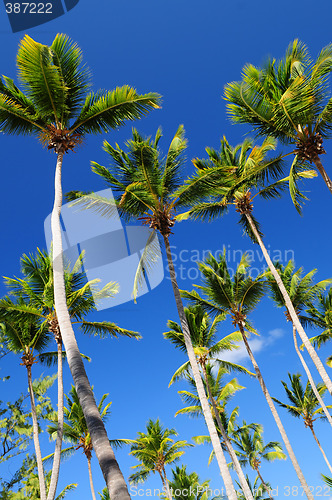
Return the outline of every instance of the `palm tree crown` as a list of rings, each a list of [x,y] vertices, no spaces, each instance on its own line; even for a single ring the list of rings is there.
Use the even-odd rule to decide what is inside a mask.
[[[112,91],[104,91],[92,92],[89,71],[82,63],[82,52],[65,34],[57,34],[50,47],[34,41],[28,34],[21,41],[17,55],[18,77],[24,89],[24,93],[15,85],[12,79],[5,77],[0,82],[0,125],[3,132],[11,134],[35,134],[52,149],[58,153],[73,150],[85,134],[106,132],[121,125],[127,119],[134,120],[145,114],[151,109],[158,106],[159,96],[155,94],[138,95],[135,90],[127,86],[120,87]]]
[[[264,199],[280,197],[282,193],[288,186],[295,206],[300,210],[300,201],[306,197],[299,191],[298,182],[303,177],[313,177],[316,173],[304,167],[291,172],[290,177],[283,177],[284,163],[280,155],[273,157],[267,155],[276,149],[277,141],[270,136],[264,140],[261,146],[255,145],[254,140],[247,139],[241,144],[234,147],[230,145],[224,136],[219,151],[207,147],[208,159],[194,159],[195,173],[176,193],[179,198],[178,204],[191,207],[189,211],[177,216],[177,220],[184,220],[188,217],[210,221],[226,213],[230,205],[235,205],[236,210],[240,215],[240,223],[248,234],[255,241],[246,217],[248,212],[255,222],[256,227],[259,228],[259,224],[252,216],[254,198],[258,196]]]
[[[237,454],[240,458],[240,462],[243,466],[248,465],[258,473],[262,460],[271,461],[278,459],[286,459],[286,455],[282,451],[281,443],[272,441],[264,445],[263,434],[263,427],[259,424],[252,424],[248,426],[244,420],[242,426],[235,428],[232,434],[232,439],[236,447]]]
[[[290,404],[283,403],[275,398],[273,398],[280,406],[288,410],[291,415],[298,418],[302,417],[305,427],[312,429],[314,421],[318,419],[325,419],[322,409],[319,407],[319,403],[308,381],[304,389],[301,382],[301,376],[299,373],[291,375],[289,372],[290,387],[289,388],[286,382],[282,381],[283,386]],[[320,394],[323,396],[327,390],[323,383],[318,383],[317,388]],[[330,404],[327,408],[332,408]]]
[[[317,301],[312,305],[312,303],[306,311],[311,325],[319,328],[323,330],[320,334],[310,339],[317,347],[319,347],[324,344],[331,339],[332,335],[332,288],[330,288],[327,294],[319,293],[317,297]]]
[[[209,496],[209,479],[200,484],[199,475],[195,472],[188,473],[186,464],[181,466],[182,467],[176,466],[172,471],[172,478],[169,482],[170,489],[174,500],[207,500]],[[164,499],[168,497],[162,497]]]
[[[238,344],[242,339],[240,332],[235,332],[222,338],[221,340],[217,341],[217,328],[220,322],[225,318],[225,314],[218,314],[212,322],[209,316],[200,305],[185,307],[185,313],[198,363],[202,366],[206,364],[209,360],[224,368],[244,373],[251,374],[247,369],[235,363],[228,362],[222,359],[222,353],[239,348]],[[170,329],[168,332],[164,333],[164,337],[172,342],[176,347],[185,352],[185,343],[181,325],[174,321],[169,320],[167,325]],[[176,371],[171,380],[170,385],[189,369],[190,365],[189,360]]]
[[[68,395],[65,395],[68,407],[64,408],[65,421],[63,435],[64,440],[72,444],[73,445],[65,449],[61,452],[66,455],[73,454],[77,449],[82,449],[82,451],[88,459],[91,459],[93,448],[90,435],[87,426],[84,416],[75,387],[73,385]],[[104,404],[108,394],[104,394],[99,402],[98,407],[103,422],[105,423],[110,414],[110,407],[112,403]],[[55,423],[49,425],[47,430],[49,434],[53,439],[56,438],[57,430],[57,424]]]
[[[225,251],[218,259],[211,255],[206,258],[204,262],[199,263],[203,284],[195,287],[202,292],[203,298],[195,291],[189,292],[183,291],[182,296],[188,299],[194,304],[198,304],[206,311],[214,315],[222,313],[227,313],[231,315],[235,325],[243,321],[249,331],[255,332],[246,316],[256,308],[266,291],[266,283],[264,279],[264,275],[260,275],[254,279],[250,275],[250,261],[247,254],[243,254],[242,258],[235,271],[233,278],[227,264]]]
[[[11,294],[0,301],[0,316],[4,322],[19,321],[25,318],[30,321],[34,321],[40,324],[42,328],[54,333],[56,338],[61,341],[61,335],[59,329],[54,303],[53,268],[51,256],[44,251],[38,249],[35,255],[23,255],[21,259],[21,270],[24,278],[5,278],[5,283]],[[65,285],[68,310],[73,323],[78,323],[83,333],[88,334],[100,335],[101,337],[122,335],[139,338],[138,334],[122,328],[111,322],[104,321],[100,322],[85,320],[85,316],[96,309],[95,301],[100,298],[113,296],[117,291],[117,286],[114,282],[108,284],[100,290],[95,289],[97,280],[87,282],[84,275],[80,270],[82,263],[82,255],[70,270],[69,264],[65,269]]]
[[[175,462],[184,454],[184,449],[192,445],[184,441],[174,441],[173,437],[177,436],[176,429],[163,428],[159,420],[154,421],[150,419],[147,424],[146,429],[146,433],[138,432],[138,436],[136,440],[128,440],[131,444],[131,449],[130,454],[141,462],[137,465],[133,467],[139,470],[130,476],[129,481],[133,483],[144,482],[150,473],[154,473],[158,472],[165,482],[165,466]]]
[[[276,137],[283,142],[294,146],[293,153],[295,158],[292,168],[296,168],[307,161],[314,163],[322,175],[326,183],[331,191],[331,182],[322,166],[319,156],[325,152],[322,146],[323,138],[330,136],[332,117],[332,100],[328,95],[328,78],[332,68],[332,43],[323,48],[315,62],[310,59],[306,45],[295,39],[289,46],[283,59],[278,63],[273,59],[269,59],[262,69],[249,64],[244,67],[241,81],[229,83],[225,87],[225,97],[229,114],[233,122],[250,124],[257,134]]]
[[[303,276],[303,269],[299,268],[296,272],[294,262],[290,260],[285,267],[277,261],[275,265],[288,293],[291,300],[300,320],[305,323],[311,322],[309,317],[303,315],[304,310],[312,308],[317,298],[331,282],[331,279],[323,280],[317,283],[314,283],[314,276],[318,270],[314,269]],[[285,307],[285,302],[279,288],[270,272],[266,274],[274,302],[280,307]],[[288,321],[290,318],[289,313],[286,312]]]

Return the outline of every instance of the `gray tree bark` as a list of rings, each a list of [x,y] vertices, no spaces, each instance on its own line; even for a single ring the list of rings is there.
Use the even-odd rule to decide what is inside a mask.
[[[63,153],[58,153],[55,177],[55,195],[51,221],[53,244],[53,257],[54,291],[55,307],[64,346],[66,351],[68,363],[91,438],[92,444],[102,471],[106,484],[112,500],[130,500],[128,489],[108,439],[106,431],[98,410],[84,366],[72,326],[67,307],[64,278],[63,253],[61,234],[60,217],[62,202],[61,172],[63,157]]]
[[[320,159],[318,155],[313,159],[313,161],[317,169],[323,178],[328,188],[332,195],[332,182],[324,168]]]
[[[88,463],[89,478],[90,486],[92,497],[93,500],[97,500],[96,499],[94,488],[92,473],[91,464],[91,457],[87,457]]]
[[[214,397],[213,397],[209,383],[205,366],[202,363],[202,368],[208,392],[209,397],[213,407],[218,426],[234,466],[234,469],[238,475],[242,490],[244,495],[247,500],[254,500],[253,496],[239,462],[234,449],[221,421],[219,414]]]
[[[54,500],[55,498],[58,481],[59,477],[60,465],[61,453],[63,434],[64,417],[63,402],[63,369],[62,346],[62,342],[59,340],[57,340],[58,362],[58,425],[56,443],[51,477],[50,486],[48,492],[47,500]]]
[[[34,395],[33,387],[32,383],[31,366],[27,366],[28,384],[30,399],[31,403],[31,407],[33,426],[33,437],[36,456],[38,475],[40,490],[40,500],[46,500],[46,490],[44,473],[39,438],[39,433],[37,417]]]
[[[290,443],[287,435],[272,399],[269,393],[262,375],[258,365],[254,357],[250,347],[242,324],[238,324],[239,328],[241,332],[243,340],[245,345],[251,361],[253,365],[262,390],[269,407],[276,423],[294,468],[304,492],[309,500],[315,500],[308,486]]]
[[[259,244],[266,261],[283,297],[286,306],[289,312],[291,319],[297,330],[303,343],[307,350],[319,373],[330,394],[332,395],[332,383],[321,360],[320,359],[308,338],[300,322],[290,298],[280,276],[277,271],[258,232],[254,222],[250,214],[246,214],[246,217],[255,236]]]
[[[319,393],[312,376],[310,371],[299,349],[297,341],[297,335],[295,326],[293,324],[293,337],[295,349],[299,357],[303,367],[307,375],[309,381],[314,393],[330,424],[332,427],[332,418],[322,398]]]
[[[191,340],[189,328],[187,322],[181,297],[176,278],[169,241],[167,236],[163,236],[165,245],[170,276],[177,308],[183,333],[188,356],[196,386],[206,424],[210,435],[212,444],[224,483],[228,500],[237,500],[237,496],[227,464],[220,442],[219,437],[213,419],[207,397],[204,388],[201,376]]]

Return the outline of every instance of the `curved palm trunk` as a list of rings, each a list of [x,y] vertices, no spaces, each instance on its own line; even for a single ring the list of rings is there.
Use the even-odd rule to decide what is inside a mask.
[[[165,469],[163,469],[162,472],[159,472],[162,482],[164,490],[166,495],[169,500],[173,500],[171,492],[169,486],[168,480],[167,478]]]
[[[184,337],[187,352],[194,378],[203,413],[208,429],[213,447],[224,483],[227,495],[229,500],[237,500],[237,496],[227,464],[213,419],[208,401],[205,392],[201,376],[194,351],[181,297],[176,278],[168,236],[163,235],[171,280],[177,309]]]
[[[320,442],[317,437],[315,433],[312,425],[309,427],[318,446],[321,452],[328,467],[331,473],[332,473],[332,468],[330,463],[320,443]]]
[[[325,170],[318,155],[317,156],[312,159],[314,160],[312,160],[316,167],[319,172],[323,178],[328,188],[332,195],[332,182]]]
[[[262,390],[272,414],[276,422],[279,431],[281,435],[286,448],[296,473],[299,479],[301,485],[308,499],[315,500],[307,484],[290,443],[287,435],[272,399],[269,393],[265,383],[258,365],[254,357],[248,342],[242,323],[238,324],[245,345],[249,356],[254,368]]]
[[[65,290],[60,219],[62,200],[61,171],[63,158],[63,153],[58,153],[55,178],[55,196],[51,222],[52,227],[53,247],[54,298],[56,311],[63,342],[66,352],[69,366],[91,438],[93,447],[100,465],[106,484],[112,500],[126,500],[130,499],[127,487],[109,442],[105,428],[99,413],[83,363],[72,326],[67,307]]]
[[[273,500],[273,498],[270,493],[270,489],[267,486],[263,479],[259,470],[259,468],[255,468],[255,470],[257,473],[260,479],[263,486],[263,487],[267,493],[270,499]]]
[[[39,437],[39,433],[35,403],[32,381],[31,370],[31,366],[27,366],[28,384],[30,399],[31,403],[31,407],[33,426],[33,437],[36,456],[38,475],[40,491],[40,500],[46,500],[46,493],[45,480],[42,460],[42,456],[40,446]]]
[[[64,416],[63,401],[63,367],[62,348],[62,344],[61,340],[57,340],[57,349],[58,353],[57,357],[58,363],[58,424],[56,444],[55,448],[53,464],[50,485],[48,493],[47,500],[54,500],[56,493],[57,486],[59,477],[60,463],[61,453],[63,434]]]
[[[90,486],[92,497],[93,500],[96,500],[92,475],[91,462],[91,456],[89,457],[87,457],[88,463],[89,478]]]
[[[332,395],[332,383],[320,359],[308,338],[300,322],[290,298],[277,270],[273,264],[271,259],[259,234],[250,213],[246,213],[245,215],[256,238],[272,274],[275,279],[284,300],[292,321],[298,332],[302,341],[306,348],[320,375],[330,394]]]
[[[322,398],[319,393],[312,376],[310,371],[299,349],[297,341],[297,335],[295,326],[293,324],[293,336],[295,349],[298,355],[309,380],[310,384],[317,399],[327,418],[331,426],[332,426],[332,418]]]
[[[214,397],[213,397],[210,386],[208,380],[205,364],[203,362],[202,368],[208,392],[209,397],[213,407],[218,426],[225,444],[234,466],[234,468],[239,478],[240,484],[244,495],[247,500],[254,500],[253,495],[250,489],[234,449],[222,423],[219,414]]]

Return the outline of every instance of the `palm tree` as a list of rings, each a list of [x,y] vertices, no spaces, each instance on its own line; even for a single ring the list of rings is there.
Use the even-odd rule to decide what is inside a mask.
[[[312,305],[306,310],[307,315],[306,319],[308,319],[311,325],[319,328],[323,331],[319,334],[309,339],[315,346],[319,348],[328,341],[331,340],[332,334],[332,289],[331,287],[326,295],[319,293],[316,302]],[[331,367],[332,359],[332,355],[327,360],[327,364]]]
[[[35,255],[23,255],[21,259],[21,270],[24,278],[5,278],[5,282],[11,296],[23,298],[24,303],[13,300],[9,297],[0,300],[0,317],[6,322],[30,320],[38,322],[50,331],[53,335],[57,345],[57,352],[42,353],[39,357],[41,361],[50,365],[55,354],[57,360],[58,368],[58,433],[54,456],[54,460],[48,498],[52,499],[55,495],[59,474],[63,426],[63,375],[62,361],[65,354],[62,350],[62,338],[55,308],[54,295],[52,257],[45,252],[38,249]],[[78,324],[83,333],[105,336],[114,336],[121,335],[139,338],[137,333],[123,329],[110,322],[85,321],[85,316],[90,312],[96,309],[95,299],[112,296],[117,290],[115,283],[110,283],[98,291],[94,290],[97,280],[86,282],[84,275],[79,270],[82,264],[82,255],[71,269],[69,265],[64,268],[67,305],[72,323]]]
[[[173,437],[178,435],[175,429],[163,428],[159,420],[154,421],[150,419],[147,424],[147,433],[139,432],[136,440],[127,440],[131,445],[130,455],[132,455],[141,462],[137,465],[132,467],[138,470],[129,477],[129,482],[136,484],[140,482],[144,482],[151,473],[159,473],[165,493],[168,499],[172,500],[172,496],[169,488],[169,484],[166,473],[165,466],[176,462],[184,453],[184,448],[193,446],[185,441],[174,441]]]
[[[177,206],[177,199],[172,196],[181,183],[180,170],[184,159],[183,155],[186,145],[183,126],[180,126],[171,142],[167,155],[163,158],[159,149],[159,142],[162,136],[161,129],[157,131],[155,138],[144,138],[134,128],[132,139],[127,142],[128,152],[123,151],[118,145],[114,148],[105,140],[103,149],[109,154],[111,161],[110,168],[105,167],[93,162],[92,170],[101,177],[114,192],[116,202],[96,195],[77,192],[68,193],[67,198],[84,207],[93,209],[104,215],[113,217],[115,206],[126,220],[133,219],[138,219],[153,230],[149,238],[141,259],[134,285],[134,295],[140,282],[140,276],[149,271],[149,259],[152,255],[148,245],[153,241],[155,231],[159,231],[164,241],[169,271],[175,300],[185,341],[186,348],[192,371],[197,386],[206,424],[212,440],[221,474],[224,481],[227,494],[230,500],[236,500],[236,493],[220,443],[203,385],[191,340],[188,326],[176,278],[169,238],[175,223],[175,213]]]
[[[62,34],[57,34],[50,47],[37,42],[27,35],[21,41],[17,56],[17,62],[19,78],[25,90],[25,94],[15,85],[12,79],[5,77],[0,81],[0,125],[2,132],[10,134],[28,134],[37,136],[49,149],[54,151],[57,157],[55,179],[55,189],[54,206],[52,214],[53,261],[55,307],[69,365],[82,406],[96,454],[107,485],[111,492],[112,500],[129,498],[129,493],[109,442],[102,420],[99,415],[79,351],[67,309],[63,269],[60,218],[62,200],[61,173],[64,154],[74,150],[87,134],[107,132],[121,125],[127,120],[138,119],[152,109],[158,107],[159,95],[151,93],[140,96],[133,88],[127,86],[119,87],[112,91],[99,91],[95,93],[91,90],[89,71],[82,64],[82,55],[78,46]]]
[[[189,299],[191,303],[199,304],[207,311],[215,315],[225,311],[230,315],[234,326],[240,330],[247,352],[255,370],[258,381],[278,428],[302,487],[309,499],[314,500],[290,443],[288,437],[266,385],[258,364],[249,345],[246,330],[255,333],[254,329],[249,322],[247,317],[255,308],[265,293],[267,285],[263,274],[254,279],[249,274],[249,258],[244,254],[232,277],[228,268],[224,251],[217,261],[212,255],[199,265],[203,280],[203,285],[198,287],[205,297],[200,296],[196,291],[188,292],[182,292],[182,296]]]
[[[332,468],[328,459],[314,431],[313,423],[318,419],[327,419],[322,413],[322,410],[319,406],[319,402],[308,381],[304,390],[301,381],[301,376],[299,373],[291,375],[289,372],[290,386],[289,388],[286,382],[282,381],[288,399],[291,404],[286,404],[281,402],[275,398],[273,398],[280,406],[288,410],[291,415],[298,418],[302,417],[305,427],[310,429],[327,465],[332,473]],[[326,390],[325,385],[321,383],[316,386],[322,398]],[[332,404],[326,407],[328,408],[332,408]]]
[[[39,438],[39,432],[35,400],[32,379],[32,366],[37,362],[35,352],[42,352],[46,347],[50,340],[50,333],[46,325],[39,325],[34,318],[25,318],[25,321],[2,321],[1,328],[6,340],[6,344],[11,351],[15,353],[20,353],[22,361],[21,365],[25,366],[27,373],[29,394],[30,398],[33,427],[33,436],[37,465],[40,488],[40,496],[41,500],[46,500],[46,493],[45,482],[40,445]],[[23,299],[19,299],[17,304],[24,305]]]
[[[208,314],[199,305],[185,308],[185,313],[191,337],[194,350],[198,363],[202,370],[205,384],[217,423],[224,442],[230,455],[241,484],[244,491],[247,495],[248,500],[253,500],[251,492],[246,482],[240,465],[219,415],[216,402],[212,393],[207,372],[207,364],[208,360],[216,364],[221,368],[254,375],[245,368],[237,364],[225,361],[220,358],[223,351],[228,351],[238,348],[236,343],[242,339],[240,332],[235,332],[227,336],[216,342],[216,332],[217,326],[224,317],[223,313],[219,315],[211,322]],[[185,343],[181,325],[173,321],[168,321],[168,327],[172,329],[164,334],[164,337],[171,341],[180,350],[185,351]],[[176,371],[171,380],[170,385],[176,380],[189,370],[190,364],[188,360]]]
[[[296,169],[296,164],[307,162],[313,163],[323,178],[328,188],[332,194],[332,183],[321,162],[320,155],[325,153],[322,145],[323,139],[329,137],[332,118],[332,98],[328,98],[327,86],[332,67],[332,43],[323,48],[315,62],[310,59],[306,45],[296,39],[289,46],[283,59],[277,63],[274,59],[269,59],[261,69],[249,64],[244,67],[241,81],[229,83],[225,87],[225,98],[227,102],[227,110],[233,122],[249,124],[258,135],[264,135],[276,137],[286,144],[292,145],[293,149],[291,153],[295,155],[292,170]]]
[[[99,493],[101,500],[110,500],[110,498],[107,488],[105,487],[102,491],[102,493]]]
[[[261,462],[262,460],[271,461],[278,459],[286,459],[286,455],[282,451],[280,443],[271,441],[264,446],[263,435],[263,427],[258,424],[248,426],[244,420],[242,426],[235,429],[232,436],[233,441],[237,449],[237,453],[240,458],[240,463],[243,465],[249,465],[258,475],[263,487],[271,499],[270,489],[262,477],[260,470]]]
[[[310,318],[303,316],[303,311],[306,307],[313,309],[313,304],[318,295],[331,283],[331,279],[324,280],[314,284],[313,280],[316,270],[312,270],[304,276],[302,268],[298,269],[295,273],[295,267],[294,262],[291,261],[285,266],[277,262],[275,266],[288,293],[298,317],[302,323],[310,321]],[[296,351],[300,359],[302,365],[306,373],[314,393],[330,424],[332,427],[332,418],[323,401],[315,384],[309,368],[306,363],[300,351],[297,340],[296,326],[292,322],[293,330],[293,338]],[[285,307],[285,303],[282,295],[272,275],[267,275],[270,287],[272,299],[280,307]],[[286,308],[285,314],[288,321],[292,321],[290,315]]]
[[[9,500],[35,500],[40,498],[40,491],[39,484],[38,475],[35,471],[36,464],[33,460],[28,469],[24,471],[24,477],[22,476],[20,480],[21,487],[19,488],[17,492],[12,491],[8,491],[9,496],[4,497]],[[77,483],[73,483],[66,486],[59,495],[56,496],[55,500],[63,500],[67,495],[67,493],[73,490],[77,487]],[[51,470],[45,474],[46,484],[49,490],[51,479]]]
[[[268,500],[269,497],[265,495],[264,491],[265,489],[262,484],[258,485],[259,477],[260,476],[257,476],[253,484],[253,486],[247,474],[246,479],[249,485],[254,497],[254,500]],[[238,491],[238,496],[239,500],[244,500],[245,498],[242,491]],[[271,489],[270,484],[266,482],[266,486],[267,486],[270,491]],[[217,498],[216,498],[212,500],[217,500]]]
[[[174,500],[208,500],[209,496],[209,479],[201,483],[198,475],[196,472],[188,473],[186,464],[180,467],[178,466],[174,469],[172,469],[172,480],[169,481],[169,486]],[[168,498],[163,496],[160,498]]]
[[[193,160],[197,170],[195,176],[187,181],[185,186],[181,187],[175,194],[180,197],[178,203],[183,205],[191,205],[191,210],[176,217],[179,221],[189,218],[211,220],[225,213],[229,205],[233,204],[240,215],[240,223],[254,242],[259,244],[267,264],[279,288],[290,316],[299,334],[301,339],[327,388],[332,396],[332,382],[315,350],[308,338],[298,317],[282,280],[278,273],[262,240],[262,234],[257,221],[252,214],[253,210],[253,199],[258,195],[264,198],[278,197],[287,184],[287,178],[270,183],[274,178],[279,178],[282,171],[280,157],[268,160],[266,156],[268,152],[276,148],[276,140],[272,138],[267,138],[260,147],[254,146],[252,142],[248,140],[234,148],[230,146],[225,138],[221,142],[221,148],[220,152],[207,148],[209,160]],[[303,170],[296,177],[312,177],[312,171]],[[257,193],[252,195],[254,189]]]
[[[242,470],[229,438],[234,429],[235,421],[238,415],[238,407],[234,408],[229,416],[227,412],[226,406],[237,391],[244,389],[235,378],[227,382],[223,379],[230,373],[228,369],[220,366],[216,375],[214,372],[214,365],[207,362],[205,370],[207,375],[203,379],[204,386],[208,386],[211,404],[211,411],[217,423],[223,449],[227,450],[231,457],[236,471],[240,470],[241,474],[238,474],[242,488],[242,483],[248,483],[242,474]],[[175,416],[180,415],[188,415],[191,417],[202,417],[202,410],[195,382],[189,371],[183,373],[182,378],[188,382],[189,386],[189,390],[182,390],[178,392],[186,406],[176,412]],[[211,436],[201,435],[192,438],[195,443],[200,445],[207,443],[211,444]],[[251,498],[252,492],[248,493],[248,485],[246,484],[244,490],[247,497]],[[215,455],[214,449],[212,451],[209,458],[208,464],[210,464]]]
[[[75,388],[73,385],[70,392],[66,397],[68,408],[64,408],[65,419],[63,433],[64,440],[71,443],[71,447],[65,448],[62,452],[63,456],[69,456],[79,449],[85,454],[88,463],[89,481],[93,500],[96,500],[92,476],[91,463],[93,447],[90,434],[86,423],[81,405]],[[111,402],[107,404],[104,404],[108,394],[104,394],[101,399],[98,405],[98,410],[104,423],[105,423],[110,414],[110,410]],[[53,424],[49,425],[47,431],[54,440],[57,435],[57,429],[58,425],[56,421]],[[49,459],[51,455],[43,459],[45,460]]]

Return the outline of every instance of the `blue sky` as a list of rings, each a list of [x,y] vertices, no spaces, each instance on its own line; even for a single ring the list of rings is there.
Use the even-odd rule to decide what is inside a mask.
[[[223,134],[234,145],[242,141],[247,131],[247,127],[231,125],[226,116],[222,92],[226,83],[240,78],[241,70],[245,63],[261,64],[267,56],[282,57],[289,42],[297,37],[307,44],[313,57],[331,41],[331,5],[325,0],[315,5],[306,0],[299,3],[282,0],[277,3],[255,0],[249,3],[239,0],[229,3],[212,0],[208,2],[147,0],[122,2],[107,1],[91,2],[81,0],[73,10],[61,17],[28,32],[37,41],[50,45],[57,32],[64,32],[78,43],[93,74],[94,89],[130,84],[141,93],[153,91],[163,95],[163,107],[134,125],[144,134],[153,135],[159,125],[163,128],[164,136],[160,144],[165,152],[179,124],[183,122],[189,143],[184,176],[192,172],[190,158],[205,156],[205,146],[217,148]],[[93,358],[87,369],[98,400],[106,391],[112,401],[112,415],[107,426],[110,437],[135,437],[138,430],[143,432],[147,419],[159,417],[166,426],[176,428],[180,439],[190,440],[192,436],[205,433],[204,422],[173,414],[183,405],[177,393],[185,385],[177,384],[168,389],[168,383],[175,370],[186,359],[162,338],[168,318],[178,320],[170,282],[167,276],[159,286],[139,300],[137,306],[132,302],[96,313],[91,318],[112,321],[126,328],[139,331],[144,338],[139,342],[127,339],[105,340],[78,335],[79,349]],[[20,255],[45,247],[44,220],[52,209],[55,156],[43,149],[35,139],[26,137],[17,138],[1,135],[2,182],[1,213],[2,244],[1,249],[1,275],[9,276],[18,275]],[[293,254],[297,265],[308,271],[317,267],[317,280],[331,277],[330,253],[331,233],[329,229],[331,197],[320,177],[304,185],[310,199],[300,218],[286,194],[282,200],[271,202],[256,201],[256,216],[261,221],[267,244],[271,251],[279,251],[285,260]],[[264,266],[258,249],[243,234],[232,211],[227,217],[212,224],[185,222],[177,226],[171,239],[181,288],[191,289],[194,282],[198,283],[195,260],[209,250],[215,252],[226,246],[234,266],[238,260],[238,250],[255,250],[253,266],[260,269]],[[292,343],[291,328],[284,316],[268,299],[264,299],[251,318],[261,335],[252,341],[256,356],[272,395],[283,399],[281,380],[286,380],[288,371],[301,371]],[[105,187],[90,169],[90,160],[106,165],[108,159],[102,149],[102,140],[121,144],[130,137],[132,123],[106,136],[88,137],[77,153],[67,155],[64,162],[63,187],[65,192],[72,189],[99,190]],[[319,497],[320,473],[329,473],[307,428],[280,410],[282,418],[308,483]],[[265,440],[281,440],[256,381],[239,376],[240,383],[246,387],[234,399],[229,408],[240,405],[240,418],[264,424]],[[78,490],[68,494],[68,499],[90,499],[86,459],[79,452],[62,465],[60,487],[72,482],[79,482]],[[14,77],[17,46],[24,32],[13,34],[3,8],[0,13],[1,74]],[[222,485],[216,463],[207,468],[209,447],[195,447],[186,452],[183,459],[190,471],[195,470],[202,480],[211,479],[211,487],[217,489]],[[300,486],[288,460],[262,466],[263,476],[279,491],[275,498],[287,498],[287,487]],[[1,400],[7,400],[26,388],[25,373],[14,356],[4,360],[0,375],[12,374],[11,380],[1,386]],[[116,454],[126,479],[135,462],[124,448]],[[331,458],[327,424],[317,422],[317,433]],[[103,479],[94,457],[93,471],[97,492],[103,488]],[[328,155],[322,157],[326,171],[330,171],[332,149],[327,140],[324,145]],[[15,471],[15,464],[8,462],[1,466],[1,477]],[[152,476],[143,488],[159,488],[159,478]],[[233,331],[230,322],[225,322],[220,329],[220,336]],[[41,441],[46,455],[52,447],[46,436]],[[71,378],[66,368],[65,391],[70,390]],[[320,351],[323,360],[331,353],[328,345]],[[240,361],[250,368],[249,362],[244,355]],[[36,377],[43,371],[36,367]]]

